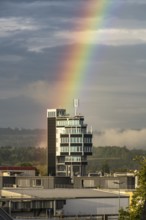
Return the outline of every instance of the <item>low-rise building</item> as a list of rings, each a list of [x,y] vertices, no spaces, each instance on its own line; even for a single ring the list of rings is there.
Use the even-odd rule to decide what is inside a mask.
[[[102,190],[96,189],[29,189],[22,189],[16,188],[18,189],[3,189],[1,193],[2,197],[1,201],[3,207],[7,208],[8,212],[14,216],[21,215],[23,210],[23,214],[35,217],[42,216],[51,215],[55,216],[59,215],[70,216],[98,216],[105,219],[109,216],[118,216],[118,212],[121,207],[126,208],[129,204],[129,195],[122,194],[111,192],[107,192]]]
[[[31,166],[0,166],[0,176],[35,176],[36,174],[36,168]]]

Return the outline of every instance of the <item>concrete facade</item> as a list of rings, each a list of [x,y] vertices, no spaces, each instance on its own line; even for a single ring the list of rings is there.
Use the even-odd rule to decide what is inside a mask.
[[[31,176],[33,177],[27,176],[20,176],[12,177],[14,176],[6,177],[2,177],[1,175],[0,180],[0,188],[41,188],[45,189],[62,188],[80,188],[80,189],[84,188],[88,188],[109,189],[121,189],[134,190],[135,188],[135,177],[130,176],[112,177],[90,177],[86,176],[82,177],[76,177],[76,176],[72,178],[68,177],[63,177],[43,176]]]

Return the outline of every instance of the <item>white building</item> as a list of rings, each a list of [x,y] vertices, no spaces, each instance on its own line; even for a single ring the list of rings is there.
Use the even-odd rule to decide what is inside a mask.
[[[84,117],[75,113],[75,116],[71,116],[67,114],[65,109],[47,109],[48,130],[47,136],[48,138],[48,175],[57,176],[69,176],[71,177],[75,175],[79,175],[81,176],[86,175],[87,156],[92,154],[92,131],[88,132],[87,128],[87,124],[84,123]]]

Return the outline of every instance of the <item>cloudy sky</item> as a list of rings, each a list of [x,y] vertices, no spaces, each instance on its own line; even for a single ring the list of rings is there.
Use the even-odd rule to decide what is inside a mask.
[[[0,0],[0,127],[37,128],[46,128],[46,108],[56,108],[62,106],[59,90],[60,83],[64,83],[64,89],[67,94],[70,94],[72,88],[65,87],[66,83],[61,81],[61,68],[74,47],[79,47],[83,45],[93,48],[90,52],[90,55],[86,61],[86,75],[82,77],[80,88],[77,95],[80,100],[79,110],[86,118],[86,122],[90,125],[97,131],[96,142],[99,145],[112,145],[117,144],[137,147],[144,147],[146,140],[146,31],[146,0],[99,0],[100,3],[105,2],[105,12],[96,14],[84,13],[90,6],[94,6],[98,0],[6,0]],[[95,25],[100,18],[101,20],[100,25]],[[54,106],[54,100],[57,100],[57,106]],[[87,23],[95,24],[90,26],[86,25]],[[72,96],[69,102],[72,103]],[[95,37],[90,38],[90,35]]]

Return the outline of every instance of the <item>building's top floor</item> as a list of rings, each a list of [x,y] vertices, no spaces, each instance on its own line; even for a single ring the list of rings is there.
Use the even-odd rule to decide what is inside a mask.
[[[64,109],[47,109],[47,118],[58,117],[67,117],[66,110]]]
[[[85,122],[84,120],[84,116],[80,114],[77,114],[77,113],[73,116],[69,114],[66,113],[66,109],[47,109],[47,116],[48,120],[51,119],[51,120],[54,119],[56,123],[56,128],[59,129],[64,129],[60,131],[62,132],[60,133],[65,134],[92,134],[92,126],[88,131],[88,126]]]
[[[56,118],[57,123],[56,125],[60,127],[61,126],[65,127],[74,126],[82,126],[87,127],[87,126],[84,122],[84,116],[80,115],[80,114],[73,116],[72,116],[68,114],[67,114],[65,109],[47,109],[47,118]]]
[[[68,118],[72,119],[77,118],[75,119],[81,118],[85,119],[84,118],[81,114],[79,114],[72,116],[70,114],[66,113],[66,109],[47,109],[47,118],[53,118],[51,117],[62,118]]]

